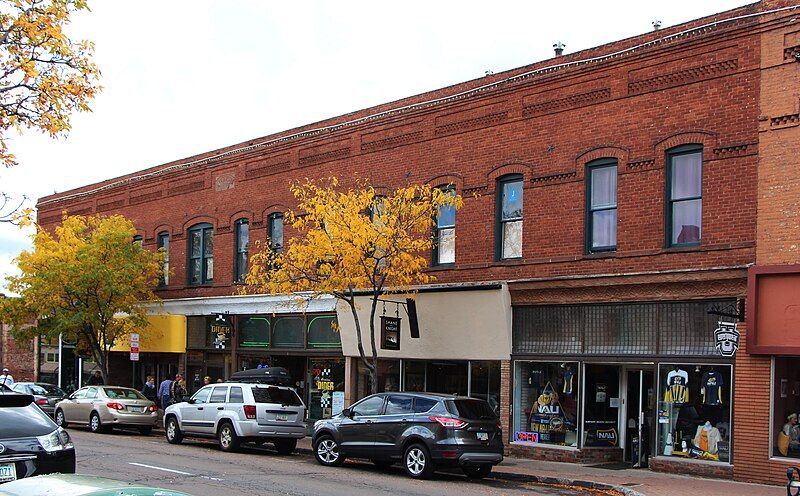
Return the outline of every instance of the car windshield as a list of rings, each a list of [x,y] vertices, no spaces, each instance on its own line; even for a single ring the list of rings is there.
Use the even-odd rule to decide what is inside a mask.
[[[496,414],[486,401],[474,399],[460,399],[456,400],[447,401],[448,411],[462,418],[474,420],[492,420],[497,418]]]
[[[111,388],[107,387],[103,389],[107,397],[113,399],[147,399],[137,391],[132,389],[122,388]]]
[[[61,397],[66,396],[66,393],[58,387],[54,385],[50,384],[31,384],[30,387],[33,394],[44,396],[56,396]]]
[[[283,389],[276,387],[253,387],[252,389],[253,397],[257,403],[275,403],[290,406],[298,406],[302,405],[301,400],[293,390]]]
[[[0,397],[0,440],[40,436],[52,433],[57,427],[55,423],[39,408],[28,402],[23,406],[21,401],[13,401],[13,398],[9,398],[9,401],[3,401]],[[32,396],[27,396],[28,400]]]

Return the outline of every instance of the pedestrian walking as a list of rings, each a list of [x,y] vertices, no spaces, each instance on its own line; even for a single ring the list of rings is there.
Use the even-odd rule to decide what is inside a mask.
[[[7,368],[3,368],[2,373],[2,375],[0,375],[0,384],[4,385],[10,388],[14,384],[14,380],[13,376],[9,373],[9,369]]]
[[[155,378],[151,375],[146,376],[146,381],[141,391],[141,392],[148,400],[152,401],[157,404],[158,404],[157,390],[155,384]]]
[[[175,379],[170,386],[170,390],[169,394],[171,398],[173,403],[182,402],[187,394],[185,386],[185,383],[181,374],[176,374]]]
[[[165,380],[160,383],[158,390],[157,396],[158,402],[164,410],[171,404],[171,392],[173,382],[168,375]]]
[[[104,381],[101,374],[100,370],[96,370],[94,374],[94,375],[91,376],[87,382],[88,385],[95,386],[100,385],[104,385]]]

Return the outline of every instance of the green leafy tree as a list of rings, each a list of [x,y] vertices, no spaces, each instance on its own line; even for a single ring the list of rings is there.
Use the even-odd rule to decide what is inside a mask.
[[[0,321],[10,324],[17,338],[45,337],[56,338],[61,335],[68,341],[78,342],[98,364],[103,375],[107,380],[109,352],[118,338],[137,329],[146,330],[146,312],[141,303],[157,301],[153,289],[162,273],[164,254],[147,250],[133,240],[136,231],[131,221],[119,215],[109,216],[65,216],[61,225],[56,227],[53,234],[41,228],[33,236],[33,251],[22,251],[15,260],[21,274],[7,277],[8,289],[20,296],[0,301]],[[33,326],[29,325],[32,320],[38,323]]]

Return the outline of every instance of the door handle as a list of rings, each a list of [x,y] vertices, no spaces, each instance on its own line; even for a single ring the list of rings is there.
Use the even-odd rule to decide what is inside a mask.
[[[405,422],[409,421],[407,420],[409,419],[404,418],[400,421]]]
[[[217,407],[217,410],[224,410],[224,407]]]
[[[370,424],[374,422],[371,420],[365,420],[367,421],[364,423]]]
[[[204,410],[204,409],[205,408],[201,407],[196,408],[201,411]]]

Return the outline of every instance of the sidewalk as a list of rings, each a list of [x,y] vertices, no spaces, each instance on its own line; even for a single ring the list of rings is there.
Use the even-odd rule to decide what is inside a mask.
[[[524,480],[555,484],[561,484],[601,489],[613,489],[629,496],[672,496],[676,495],[773,496],[785,495],[786,487],[744,483],[715,479],[707,479],[654,472],[644,469],[611,470],[591,467],[579,464],[552,462],[506,457],[504,461],[493,470],[491,477],[502,479]],[[311,441],[308,437],[298,441],[298,453],[311,454]]]

